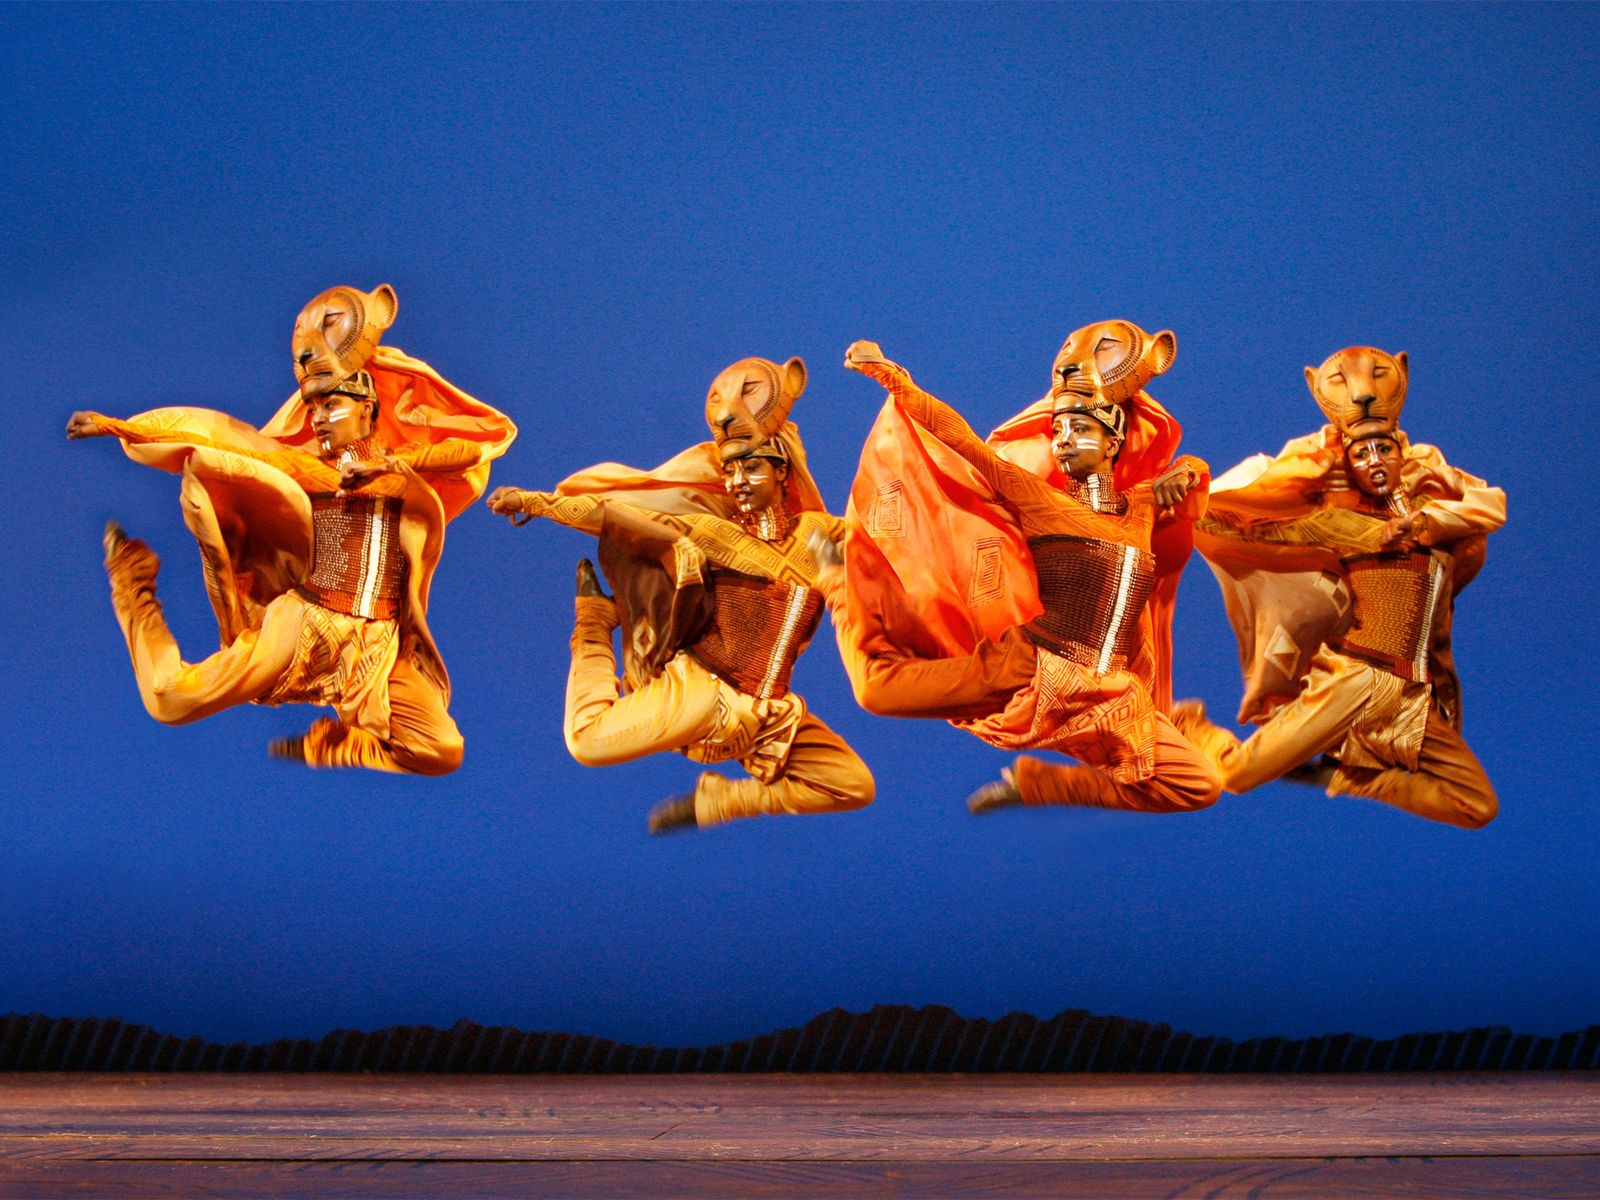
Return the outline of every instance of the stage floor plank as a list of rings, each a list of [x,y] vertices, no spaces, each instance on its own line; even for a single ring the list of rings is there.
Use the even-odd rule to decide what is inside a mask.
[[[1587,1074],[1264,1076],[453,1076],[0,1074],[0,1197],[439,1197],[1069,1196],[1140,1197],[1600,1197],[1600,1077]]]

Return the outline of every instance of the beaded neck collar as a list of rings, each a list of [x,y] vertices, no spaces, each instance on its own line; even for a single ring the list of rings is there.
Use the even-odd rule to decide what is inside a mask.
[[[1081,504],[1095,512],[1121,515],[1127,511],[1128,506],[1127,497],[1115,487],[1111,472],[1098,472],[1081,481],[1068,477],[1066,491]]]

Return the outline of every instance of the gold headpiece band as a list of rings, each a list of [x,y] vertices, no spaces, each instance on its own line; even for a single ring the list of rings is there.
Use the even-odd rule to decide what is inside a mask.
[[[1090,417],[1100,423],[1119,439],[1125,439],[1128,419],[1126,409],[1117,403],[1094,406],[1072,403],[1054,409],[1053,416],[1065,413],[1081,413]],[[1063,397],[1071,400],[1076,397]]]
[[[787,464],[790,462],[790,453],[780,438],[773,437],[754,445],[749,449],[741,453],[723,456],[725,461],[754,457],[766,458]]]
[[[330,390],[329,394],[343,395],[362,400],[376,400],[377,394],[374,380],[370,373],[364,370],[358,370]]]

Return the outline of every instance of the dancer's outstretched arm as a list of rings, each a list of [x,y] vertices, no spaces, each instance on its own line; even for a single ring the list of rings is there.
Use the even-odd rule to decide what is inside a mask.
[[[543,517],[598,536],[606,521],[642,537],[670,544],[674,547],[674,574],[677,587],[700,581],[702,563],[709,558],[733,569],[746,569],[736,562],[727,561],[726,538],[707,537],[709,522],[727,526],[733,524],[707,514],[680,515],[649,512],[600,496],[562,496],[507,486],[496,489],[486,501],[491,510],[519,525],[534,517]]]
[[[601,495],[565,496],[504,486],[491,493],[486,502],[492,511],[510,518],[515,526],[527,523],[517,518],[545,518],[597,536],[608,518],[640,535],[670,541],[678,537],[703,538],[706,523],[733,524],[709,514],[670,514],[644,510]]]
[[[915,384],[906,368],[885,358],[878,344],[868,341],[856,341],[847,350],[844,365],[879,382],[911,420],[969,463],[1024,519],[1034,514],[1047,519],[1059,502],[1059,494],[1044,481],[997,455],[955,410]]]
[[[100,436],[115,437],[126,445],[157,445],[190,446],[234,453],[278,468],[309,492],[334,492],[341,489],[340,469],[308,452],[285,446],[226,414],[203,409],[161,408],[123,420],[92,411],[76,411],[69,420],[66,431],[69,440]],[[403,481],[397,481],[396,494],[403,490]],[[168,468],[181,470],[181,465]]]

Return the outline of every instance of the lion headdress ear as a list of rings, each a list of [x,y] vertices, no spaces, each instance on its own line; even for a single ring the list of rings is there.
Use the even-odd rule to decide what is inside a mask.
[[[393,325],[398,312],[397,294],[391,285],[383,283],[369,293],[352,288],[341,289],[354,296],[364,317],[350,353],[341,352],[340,357],[347,362],[358,359],[353,365],[358,369],[365,366],[375,350],[384,332]]]
[[[369,317],[380,330],[386,330],[391,327],[398,313],[398,299],[394,288],[389,283],[381,284],[371,292],[360,294]]]
[[[802,360],[796,357],[781,365],[769,360],[753,357],[736,361],[717,375],[707,395],[706,419],[713,438],[719,445],[733,438],[763,443],[782,430],[796,401],[806,388],[807,372]]]
[[[1175,335],[1169,330],[1162,330],[1150,336],[1145,350],[1144,363],[1149,379],[1162,375],[1169,369],[1175,359],[1177,349]]]
[[[1331,354],[1319,367],[1305,367],[1305,378],[1316,404],[1346,443],[1363,437],[1391,434],[1397,432],[1407,395],[1409,368],[1407,353],[1402,352],[1392,355],[1378,348],[1367,346],[1351,346]]]

